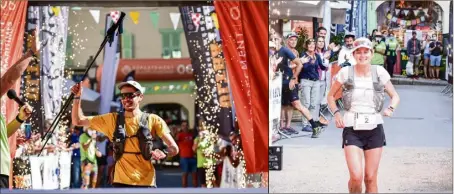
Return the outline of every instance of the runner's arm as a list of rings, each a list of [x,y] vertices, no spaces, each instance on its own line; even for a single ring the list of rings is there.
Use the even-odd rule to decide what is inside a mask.
[[[80,98],[73,100],[72,112],[71,113],[72,121],[75,126],[78,126],[89,127],[90,123],[88,117],[85,116],[81,107]]]
[[[388,81],[385,85],[385,90],[391,99],[391,101],[390,106],[394,109],[396,109],[400,101],[400,98],[391,82],[392,81]]]
[[[176,143],[172,137],[170,133],[165,133],[161,138],[167,146],[168,156],[171,157],[172,157],[178,154],[179,152],[179,151],[178,147]]]

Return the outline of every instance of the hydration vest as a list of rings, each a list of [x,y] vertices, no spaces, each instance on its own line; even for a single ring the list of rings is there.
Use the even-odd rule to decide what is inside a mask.
[[[381,83],[377,73],[377,66],[373,65],[370,66],[371,70],[373,85],[374,94],[373,96],[373,100],[375,107],[375,111],[378,113],[382,111],[384,103],[385,95],[385,91],[384,93],[385,86]],[[347,81],[343,84],[342,89],[343,89],[342,102],[344,106],[345,110],[349,111],[351,109],[353,94],[354,89],[366,89],[364,88],[357,87],[355,86],[354,75],[354,68],[353,66],[349,66],[345,68],[349,68],[348,77]]]
[[[145,160],[150,160],[152,156],[151,151],[152,153],[154,142],[153,144],[154,138],[148,127],[148,123],[149,113],[143,113],[139,122],[139,128],[135,135],[130,136],[126,136],[126,130],[124,112],[120,112],[117,114],[116,127],[113,136],[113,155],[116,162],[121,158],[123,154],[131,154],[142,155]],[[125,152],[124,149],[126,140],[130,138],[138,138],[139,144],[140,152]]]

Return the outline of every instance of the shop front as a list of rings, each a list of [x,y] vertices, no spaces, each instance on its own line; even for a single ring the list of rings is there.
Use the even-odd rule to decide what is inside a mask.
[[[407,42],[412,36],[412,32],[416,31],[418,39],[423,43],[427,40],[429,40],[428,37],[436,36],[438,41],[444,43],[445,36],[449,31],[449,10],[443,10],[449,7],[449,1],[395,1],[395,7],[392,11],[392,1],[376,1],[375,4],[376,7],[377,23],[376,29],[380,31],[393,32],[400,45],[401,50],[397,57],[397,61],[395,66],[394,73],[399,74],[406,75],[405,69],[409,58],[406,50]],[[445,72],[446,62],[443,56],[440,72]],[[444,73],[440,73],[441,79],[445,78]],[[424,60],[420,60],[421,65]],[[445,47],[448,45],[442,45]]]

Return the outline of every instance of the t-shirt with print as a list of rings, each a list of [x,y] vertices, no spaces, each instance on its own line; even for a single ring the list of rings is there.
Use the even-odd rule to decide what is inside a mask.
[[[114,183],[119,183],[128,185],[149,186],[156,186],[155,170],[151,160],[148,161],[144,159],[142,155],[130,154],[123,154],[121,159],[117,161],[115,166]],[[92,117],[89,117],[90,124],[89,128],[105,134],[112,143],[113,134],[116,128],[116,123],[117,113],[109,113]],[[150,114],[148,121],[149,128],[152,134],[156,134],[160,138],[166,134],[170,134],[170,131],[165,121],[155,114]],[[135,135],[139,128],[139,123],[141,115],[138,115],[134,117],[125,117],[125,125],[126,135],[129,136]],[[140,152],[139,143],[137,138],[126,138],[124,152]]]
[[[7,127],[6,122],[3,116],[3,115],[0,114],[0,166],[0,174],[3,175],[9,176],[10,172],[11,159],[7,133]]]
[[[367,77],[359,77],[355,74],[354,76],[355,86],[352,97],[351,107],[349,111],[345,112],[344,117],[344,123],[345,127],[350,127],[354,125],[354,113],[375,113],[376,119],[377,124],[383,124],[383,119],[381,114],[375,112],[375,105],[373,101],[374,94],[372,76],[370,73]],[[390,76],[388,72],[381,66],[376,66],[377,74],[382,84],[386,84],[390,80]],[[347,80],[349,75],[349,67],[343,67],[338,73],[335,78],[340,84],[344,84]]]
[[[97,160],[96,159],[96,140],[91,138],[87,133],[84,133],[79,137],[80,147],[81,162],[83,162],[87,160],[91,162],[92,163],[96,164]],[[92,139],[91,143],[89,144],[87,149],[84,149],[83,144],[89,143],[88,142]]]
[[[440,56],[442,52],[441,45],[442,47],[441,42],[435,41],[437,42],[434,42],[430,43],[429,47],[432,48],[434,48],[435,47],[435,49],[432,50],[430,54],[433,56]],[[436,47],[435,46],[435,43],[438,46]]]
[[[187,131],[189,132],[182,132],[178,133],[176,138],[179,149],[180,157],[183,158],[194,158],[194,152],[192,149],[192,148],[194,141],[194,136],[191,132]]]

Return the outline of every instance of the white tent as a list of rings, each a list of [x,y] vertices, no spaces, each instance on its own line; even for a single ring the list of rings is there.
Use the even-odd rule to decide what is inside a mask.
[[[318,18],[324,18],[324,5],[325,5],[323,1],[271,1],[269,11],[270,19],[278,19],[301,20],[307,20],[311,21],[313,17]],[[331,23],[340,24],[345,24],[346,9],[352,8],[350,4],[344,1],[330,1],[331,13]]]

